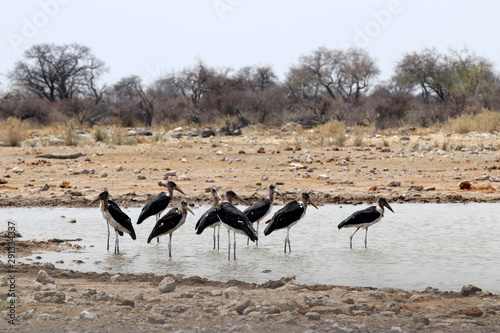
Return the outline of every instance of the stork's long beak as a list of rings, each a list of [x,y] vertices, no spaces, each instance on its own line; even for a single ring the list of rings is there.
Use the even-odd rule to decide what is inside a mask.
[[[186,206],[187,212],[188,210],[191,214],[195,215],[191,208],[188,206]]]
[[[309,203],[317,209],[319,208],[309,199],[308,202]]]
[[[100,200],[101,200],[100,194],[98,197],[88,204],[91,205],[99,201]]]
[[[184,195],[186,194],[175,184],[173,187],[173,189],[174,189],[178,191]]]
[[[393,209],[391,207],[387,201],[385,201],[384,204],[384,206],[388,208],[390,211],[394,213]]]
[[[216,195],[219,200],[219,201],[223,201],[223,200],[218,191],[217,190]]]
[[[234,192],[234,197],[238,200],[242,202],[246,205],[247,205],[247,202],[240,197],[240,196],[235,193]]]

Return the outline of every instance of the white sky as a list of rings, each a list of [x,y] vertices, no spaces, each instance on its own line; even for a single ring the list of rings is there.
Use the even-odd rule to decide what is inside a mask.
[[[444,53],[450,48],[461,49],[466,47],[493,62],[496,70],[500,71],[500,44],[497,39],[500,28],[500,2],[483,0],[474,1],[456,0],[267,0],[169,0],[163,1],[99,0],[48,0],[26,1],[0,0],[0,90],[9,86],[5,74],[13,69],[15,62],[22,59],[24,51],[33,45],[43,43],[65,44],[74,42],[90,47],[94,55],[104,61],[110,70],[101,80],[111,85],[123,77],[134,74],[141,76],[147,85],[165,73],[193,66],[199,58],[209,66],[239,68],[252,65],[270,65],[282,80],[290,66],[297,63],[300,56],[308,54],[321,45],[332,49],[353,46],[363,47],[376,60],[381,71],[380,80],[388,79],[392,75],[395,63],[407,52],[420,51],[426,47],[435,47]]]

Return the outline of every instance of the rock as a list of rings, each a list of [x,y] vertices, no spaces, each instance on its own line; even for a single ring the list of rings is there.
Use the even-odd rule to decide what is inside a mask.
[[[81,296],[83,298],[87,298],[87,299],[94,295],[98,294],[97,293],[96,289],[92,288],[88,288]]]
[[[468,181],[462,181],[461,183],[460,181],[459,187],[460,189],[465,190],[471,189],[472,187],[471,183]]]
[[[320,320],[320,314],[316,312],[309,312],[305,314],[306,319],[311,320],[315,320],[313,321]]]
[[[167,277],[166,277],[160,282],[159,287],[160,292],[165,293],[171,292],[175,290],[176,288],[176,282],[173,278]]]
[[[467,316],[472,317],[482,317],[484,313],[483,312],[482,310],[477,307],[470,307],[466,309],[462,312]]]
[[[8,182],[8,181],[2,178],[0,178],[0,184],[7,184]]]
[[[230,287],[226,289],[225,289],[222,295],[224,299],[236,299],[242,296],[242,292],[237,288],[239,287]]]
[[[135,302],[133,300],[125,299],[121,301],[119,305],[124,306],[128,306],[135,307]]]
[[[46,191],[50,189],[50,185],[48,184],[44,184],[44,185],[40,187],[41,192],[42,191]]]
[[[237,312],[237,313],[241,315],[245,309],[251,305],[252,303],[251,299],[247,299],[243,300],[240,300],[233,302],[228,306],[228,310]]]
[[[410,137],[406,135],[401,137],[400,136],[400,141],[409,141],[410,139]]]
[[[9,231],[6,229],[1,231],[0,232],[0,238],[21,238],[22,236],[17,230],[15,231]]]
[[[154,324],[161,324],[161,325],[165,323],[165,318],[163,315],[156,313],[151,313],[153,314],[149,314],[147,318],[148,322]]]
[[[109,280],[111,283],[115,283],[120,281],[122,276],[120,274],[116,274],[109,278]]]
[[[461,291],[461,295],[466,296],[473,295],[477,292],[482,291],[482,289],[477,287],[473,285],[467,285],[469,286],[464,286]]]
[[[188,176],[184,174],[185,175],[181,175],[177,177],[177,180],[190,180],[192,179]]]
[[[388,147],[385,147],[381,148],[380,152],[391,152],[391,149]]]
[[[25,170],[23,168],[19,167],[15,167],[10,170],[14,173],[18,173],[19,174],[24,172]]]
[[[430,324],[430,320],[426,317],[422,317],[420,318],[416,318],[413,322],[417,324],[420,323],[427,326],[428,325]]]
[[[93,321],[97,319],[97,317],[96,315],[85,310],[84,310],[79,314],[79,318],[86,321]]]
[[[53,321],[58,319],[58,317],[57,316],[45,313],[41,313],[37,315],[37,320],[49,321]]]
[[[257,151],[257,153],[262,154],[266,153],[265,152],[265,149],[262,147],[260,147]]]
[[[137,294],[133,297],[137,300],[141,300],[140,301],[144,300],[144,296],[143,293],[139,293]]]
[[[390,333],[402,333],[403,331],[404,330],[400,327],[391,327]]]
[[[176,176],[176,172],[175,170],[171,170],[169,171],[168,171],[163,174],[164,180],[166,180],[169,178],[167,177],[172,177]]]
[[[388,185],[388,186],[393,187],[397,187],[401,186],[401,182],[399,181],[391,181]]]
[[[348,328],[346,328],[341,326],[337,323],[336,323],[332,325],[328,331],[328,332],[333,333],[349,333],[352,331]]]
[[[400,312],[401,308],[396,302],[392,302],[386,306],[385,311],[389,311],[393,312],[397,314]]]
[[[106,172],[102,172],[100,176],[101,178],[105,178],[108,177],[108,173]]]
[[[4,287],[8,285],[7,278],[4,276],[0,276],[0,287]]]
[[[116,169],[115,167],[116,171],[118,171],[119,172],[124,170],[123,167],[124,166],[119,165],[117,167],[116,165]]]
[[[105,291],[101,291],[94,297],[92,298],[96,301],[101,301],[106,302],[110,301],[114,299],[114,297],[109,294],[108,295]]]
[[[423,189],[418,185],[411,185],[409,188],[410,191],[420,191]]]
[[[62,303],[65,301],[66,295],[60,290],[51,290],[49,291],[39,291],[35,292],[34,299],[42,303]]]
[[[37,282],[39,282],[44,285],[48,284],[52,284],[56,283],[54,281],[45,270],[40,270],[37,275],[36,279],[34,280]]]
[[[330,177],[325,174],[321,174],[317,176],[317,179],[320,180],[328,180],[329,178]]]
[[[434,191],[437,189],[434,187],[427,187],[423,188],[423,191]]]

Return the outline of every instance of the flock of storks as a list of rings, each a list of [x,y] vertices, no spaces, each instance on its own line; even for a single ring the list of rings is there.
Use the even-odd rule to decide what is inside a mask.
[[[228,261],[231,257],[230,254],[231,250],[230,233],[233,232],[233,250],[234,260],[236,260],[236,232],[247,236],[250,241],[258,243],[259,222],[265,218],[272,210],[274,194],[281,195],[274,184],[269,184],[268,189],[269,193],[267,197],[257,201],[242,212],[232,204],[235,199],[245,203],[234,191],[228,190],[226,194],[226,200],[222,199],[216,187],[211,188],[212,206],[199,219],[195,227],[196,234],[200,234],[208,227],[213,228],[214,250],[216,249],[216,228],[217,230],[217,248],[219,250],[220,226],[224,225],[228,231]],[[156,223],[147,240],[148,244],[156,237],[159,243],[159,237],[168,234],[169,238],[169,258],[172,253],[172,233],[185,223],[188,211],[194,215],[185,198],[181,200],[179,206],[171,209],[160,218],[161,213],[166,209],[172,198],[174,190],[186,195],[171,179],[167,184],[168,193],[161,192],[147,203],[142,209],[137,221],[138,225],[149,217],[156,216]],[[289,234],[290,230],[305,214],[309,203],[317,209],[319,208],[311,201],[309,193],[301,192],[299,200],[290,202],[280,209],[266,222],[267,226],[264,231],[265,236],[279,229],[287,229],[284,245],[284,252],[291,251]],[[131,220],[109,196],[109,191],[105,188],[91,204],[100,201],[100,208],[108,227],[107,249],[109,250],[110,226],[115,229],[115,253],[119,253],[119,237],[126,233],[135,241],[136,235]],[[352,239],[355,233],[361,228],[365,228],[365,249],[367,245],[367,235],[368,227],[380,221],[383,216],[385,207],[394,212],[385,198],[380,197],[376,205],[357,211],[345,219],[338,225],[338,229],[352,227],[357,228],[350,237],[350,248],[352,248]],[[252,227],[254,222],[258,228]]]

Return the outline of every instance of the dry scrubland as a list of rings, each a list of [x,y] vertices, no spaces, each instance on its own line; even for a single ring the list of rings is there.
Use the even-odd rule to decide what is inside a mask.
[[[140,206],[164,188],[166,179],[173,179],[186,194],[187,201],[194,204],[208,203],[210,187],[230,188],[250,202],[265,195],[267,184],[274,181],[287,201],[297,198],[301,190],[310,190],[312,200],[318,204],[335,203],[370,203],[383,194],[390,202],[498,202],[500,186],[500,159],[498,134],[485,132],[453,133],[451,127],[438,130],[404,129],[373,133],[373,129],[357,127],[348,130],[342,124],[333,122],[316,128],[305,130],[291,124],[280,129],[244,128],[241,136],[229,137],[219,136],[203,138],[192,128],[145,131],[117,128],[76,131],[69,125],[36,130],[30,129],[17,130],[20,146],[0,148],[0,205],[5,206],[85,206],[106,186],[112,197],[122,205]],[[194,277],[168,276],[176,282],[174,291],[161,293],[158,286],[164,277],[148,274],[112,276],[108,274],[82,273],[57,269],[50,265],[42,267],[34,265],[17,265],[16,286],[18,292],[17,331],[95,331],[272,332],[489,332],[500,331],[500,297],[469,287],[458,293],[429,288],[423,292],[319,285],[311,286],[296,285],[288,279],[257,285],[234,281],[223,283]],[[19,256],[44,250],[60,250],[56,245],[17,241]],[[4,320],[7,314],[6,287],[2,284],[1,307]],[[2,320],[0,328],[13,329],[7,322]],[[177,204],[180,197],[177,192],[172,203]],[[63,159],[52,156],[69,155]],[[2,263],[1,272],[8,270]]]
[[[463,134],[452,134],[453,127],[472,128],[465,118],[460,121],[440,130],[403,128],[373,134],[373,129],[361,127],[347,128],[341,123],[331,122],[316,128],[306,130],[292,124],[279,129],[265,129],[261,127],[246,127],[241,136],[221,136],[201,137],[198,130],[186,126],[166,131],[116,128],[96,128],[89,132],[76,130],[67,124],[39,130],[15,130],[12,135],[25,133],[28,137],[19,141],[20,147],[1,147],[2,157],[0,161],[0,204],[4,206],[84,206],[98,194],[103,187],[107,187],[112,197],[123,204],[139,206],[164,188],[165,180],[171,179],[177,182],[191,203],[209,202],[208,189],[213,186],[221,187],[222,193],[229,187],[250,201],[265,195],[268,182],[275,182],[287,200],[295,199],[301,190],[310,191],[316,203],[370,203],[383,194],[390,202],[494,202],[499,198],[500,176],[497,171],[500,163],[498,132],[471,132]],[[64,159],[49,158],[46,154],[69,155]],[[71,158],[75,154],[83,155],[77,158]]]

